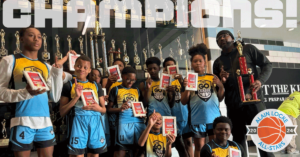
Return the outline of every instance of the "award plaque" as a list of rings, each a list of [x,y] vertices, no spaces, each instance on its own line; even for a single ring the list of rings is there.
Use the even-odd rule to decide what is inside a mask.
[[[61,60],[59,59],[62,59],[62,53],[60,52],[60,48],[59,41],[60,37],[56,34],[55,38],[57,51],[56,50],[55,57],[56,55],[57,59]]]
[[[242,155],[241,156],[241,151],[233,148],[229,148],[229,157],[241,157]]]
[[[85,107],[86,106],[94,104],[95,101],[98,105],[98,101],[97,101],[98,99],[95,95],[94,90],[83,90],[81,95],[81,99]]]
[[[155,51],[152,47],[150,51],[151,53],[151,57],[154,57]]]
[[[83,40],[84,40],[81,35],[78,39],[80,44],[80,54],[83,55],[84,55],[83,46]]]
[[[159,51],[160,55],[160,59],[162,63],[164,60],[162,56],[162,47],[160,43],[158,46],[160,53]]]
[[[166,89],[167,87],[171,85],[171,77],[172,79],[171,75],[163,73],[162,74],[160,78],[160,82],[159,89],[167,90]]]
[[[41,89],[42,90],[46,89],[46,91],[49,91],[49,89],[44,79],[40,73],[38,72],[27,71],[23,71],[23,73],[27,81],[27,82],[33,90]]]
[[[176,121],[176,117],[172,116],[165,116],[161,117],[163,118],[163,136],[165,136],[169,134],[173,134],[173,135],[177,136],[177,130]]]
[[[20,49],[20,42],[19,38],[20,40],[19,35],[19,31],[16,31],[15,35],[16,39],[16,51],[15,49],[14,54],[17,54],[22,52]]]
[[[239,30],[238,33],[238,37],[236,43],[235,41],[235,46],[236,46],[239,53],[240,54],[239,59],[239,65],[240,69],[237,69],[237,77],[239,90],[241,101],[242,104],[245,105],[249,104],[253,104],[257,103],[261,101],[262,100],[258,99],[257,94],[254,89],[249,93],[246,92],[250,87],[245,88],[243,82],[243,78],[249,78],[250,82],[249,81],[250,85],[253,83],[254,83],[254,75],[251,68],[247,68],[246,58],[243,54],[243,47],[244,43],[240,35],[241,34]],[[246,93],[248,94],[245,94]]]
[[[72,46],[71,41],[72,39],[69,34],[67,38],[69,51],[72,50]]]
[[[178,44],[178,55],[180,56],[180,60],[182,60],[183,49],[181,48],[180,37],[178,37],[176,41]]]
[[[196,91],[197,91],[197,84],[198,78],[198,74],[196,73],[187,72],[187,75],[186,75],[188,83],[186,87],[185,86],[185,90]]]
[[[123,60],[125,64],[125,67],[130,67],[129,62],[130,64],[130,60],[128,55],[127,54],[126,43],[125,39],[123,42],[123,46],[124,52]]]
[[[121,72],[120,74],[119,66],[117,65],[115,65],[107,68],[108,70],[109,76],[113,75],[117,75],[118,76],[117,81],[119,81],[117,82],[122,81]]]
[[[69,56],[69,70],[71,71],[75,71],[74,67],[76,60],[80,55],[74,55],[70,53]]]
[[[135,52],[134,61],[135,65],[136,63],[135,68],[137,70],[142,70],[142,68],[140,64],[139,66],[140,62],[140,59],[137,53],[137,44],[135,40],[133,46],[134,44],[134,54]]]
[[[147,67],[146,63],[147,59],[147,51],[144,47],[143,52],[145,60],[144,65],[143,63],[143,67],[144,71],[147,71]]]
[[[174,55],[172,48],[170,48],[170,53],[169,55],[172,59]]]
[[[167,66],[167,70],[169,75],[174,75],[179,74],[178,66],[176,65],[172,65],[174,66]]]
[[[8,55],[8,52],[6,48],[5,50],[5,40],[4,36],[5,38],[5,33],[3,29],[2,28],[0,33],[1,39],[1,46],[0,53],[0,57],[3,57]]]
[[[44,50],[42,53],[42,59],[46,61],[44,62],[48,62],[49,59],[50,61],[50,54],[47,50],[47,37],[45,33],[43,33],[42,40],[43,38]]]
[[[142,117],[140,116],[145,117],[146,115],[146,113],[142,102],[131,102],[131,106],[133,111],[134,117]]]

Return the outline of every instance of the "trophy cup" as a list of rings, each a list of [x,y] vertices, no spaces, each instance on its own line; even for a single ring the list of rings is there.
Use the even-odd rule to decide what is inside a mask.
[[[123,44],[124,53],[123,60],[125,64],[125,67],[130,67],[130,65],[128,65],[130,62],[129,56],[127,54],[126,46],[126,42],[124,39]]]
[[[42,53],[42,59],[46,61],[44,62],[48,62],[49,59],[50,61],[50,54],[47,50],[47,39],[46,41],[47,37],[45,33],[43,33],[42,40],[43,38],[44,50]]]
[[[146,63],[147,59],[147,51],[144,47],[143,52],[145,59],[145,61],[143,67],[144,71],[147,71],[147,67]]]
[[[85,55],[83,49],[83,40],[84,40],[81,35],[78,39],[80,44],[80,51],[81,55]]]
[[[162,56],[162,47],[160,43],[158,46],[160,53],[159,51],[160,55],[160,59],[162,63],[164,60]]]
[[[56,42],[57,53],[56,51],[55,56],[56,56],[58,60],[62,59],[62,53],[60,51],[59,39],[60,39],[58,35],[56,34],[55,38]]]
[[[116,58],[119,58],[120,60],[121,56],[121,52],[119,47],[118,50],[116,54]]]
[[[151,57],[154,57],[155,51],[152,47],[150,51],[151,51]]]
[[[67,38],[69,51],[72,50],[72,46],[71,41],[72,39],[69,34]]]
[[[2,138],[0,140],[0,148],[3,148],[8,147],[9,143],[9,138],[7,138],[8,134],[7,136],[6,123],[6,119],[10,119],[11,112],[10,114],[10,112],[6,112],[5,114],[4,112],[4,118],[2,122],[1,121],[2,127]]]
[[[179,36],[176,41],[178,44],[178,55],[180,56],[180,60],[182,60],[182,57],[181,59],[183,52],[183,51],[181,47],[180,38]]]
[[[239,59],[239,63],[240,69],[237,69],[237,78],[238,82],[239,90],[241,101],[243,105],[250,104],[254,104],[260,102],[261,100],[257,98],[257,94],[254,88],[250,93],[246,92],[249,90],[249,86],[246,90],[246,88],[244,88],[243,79],[241,78],[249,78],[250,82],[250,86],[253,82],[254,84],[254,77],[251,68],[247,68],[246,58],[243,54],[243,47],[244,43],[242,40],[240,31],[238,31],[238,37],[236,43],[235,41],[235,46],[236,46],[239,53],[240,54]],[[246,93],[248,94],[245,94]]]
[[[170,53],[169,55],[172,59],[174,55],[172,48],[170,48]]]
[[[112,47],[109,52],[109,66],[112,66],[113,65],[114,57],[114,53],[116,53],[115,50],[115,41],[113,38],[111,41]]]
[[[8,52],[6,48],[5,50],[5,37],[4,39],[5,33],[3,29],[2,28],[0,33],[1,37],[1,46],[0,53],[0,57],[3,57],[8,55]]]
[[[135,40],[133,46],[134,44],[134,54],[135,52],[134,63],[136,64],[135,67],[136,70],[141,70],[142,68],[140,64],[139,66],[140,62],[140,59],[137,53],[137,44]]]
[[[22,52],[20,49],[20,42],[19,37],[19,33],[17,30],[15,34],[16,40],[16,51],[15,49],[14,54],[17,54]]]

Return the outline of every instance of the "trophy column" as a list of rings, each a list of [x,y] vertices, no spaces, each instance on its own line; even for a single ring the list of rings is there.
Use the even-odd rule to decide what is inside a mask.
[[[137,44],[135,40],[133,45],[134,45],[135,58],[134,56],[134,63],[136,64],[135,67],[136,70],[142,70],[142,68],[140,64],[139,66],[140,62],[140,59],[137,53]]]
[[[0,33],[1,39],[1,46],[0,53],[0,57],[3,57],[8,55],[8,52],[6,48],[5,50],[5,40],[4,36],[5,38],[5,33],[3,29],[2,28]]]
[[[123,46],[124,52],[123,60],[125,64],[125,67],[130,67],[129,62],[130,64],[130,60],[128,55],[127,54],[126,43],[125,39],[123,42]]]
[[[144,65],[143,63],[143,67],[144,71],[147,71],[146,60],[147,62],[147,51],[144,47],[143,52],[145,60]]]
[[[16,40],[16,51],[15,49],[14,54],[17,54],[22,52],[20,49],[20,42],[19,37],[19,33],[17,30],[15,34]]]
[[[55,38],[56,42],[56,46],[57,50],[55,55],[58,59],[58,60],[62,59],[62,53],[60,52],[60,48],[59,41],[60,37],[56,34]]]
[[[50,54],[47,50],[47,40],[46,42],[47,37],[45,33],[43,33],[42,40],[43,38],[44,50],[42,53],[42,58],[45,62],[49,63],[48,60],[50,60]]]

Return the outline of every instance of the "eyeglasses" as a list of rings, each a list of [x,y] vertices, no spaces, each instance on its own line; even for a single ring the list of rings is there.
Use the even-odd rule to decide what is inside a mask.
[[[228,37],[229,35],[227,32],[226,34],[222,34],[217,37],[217,41],[221,40],[220,39]]]
[[[126,82],[129,83],[135,83],[136,81],[137,80],[133,80],[127,79]]]

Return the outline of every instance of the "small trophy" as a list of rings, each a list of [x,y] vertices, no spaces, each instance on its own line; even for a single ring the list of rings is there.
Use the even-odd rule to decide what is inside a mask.
[[[155,51],[152,47],[150,51],[151,51],[151,57],[154,57]]]
[[[63,124],[65,123],[64,120],[65,118],[62,119],[62,125],[61,123],[60,128],[62,132],[60,136],[60,141],[64,141],[62,140],[66,139],[67,135],[65,134],[67,129],[67,125]]]
[[[169,55],[172,59],[174,55],[172,48],[170,48],[170,53]]]
[[[113,38],[111,41],[112,46],[109,52],[109,66],[112,66],[114,61],[114,53],[116,53],[115,50],[115,41]]]
[[[140,64],[139,66],[140,62],[140,59],[137,53],[137,44],[135,40],[133,46],[134,44],[134,54],[135,52],[134,63],[136,64],[135,67],[136,70],[142,70],[142,68]]]
[[[83,46],[83,40],[84,40],[81,35],[78,39],[80,44],[80,51],[81,55],[84,55]]]
[[[0,33],[1,37],[1,46],[0,53],[0,57],[3,57],[8,55],[8,52],[6,48],[5,50],[5,37],[4,39],[5,33],[3,29],[2,28]]]
[[[103,69],[100,64],[103,62],[102,58],[99,58],[97,61],[97,69],[100,71],[101,75],[102,77],[103,75]]]
[[[55,55],[58,59],[58,60],[62,59],[62,53],[60,52],[60,48],[59,41],[60,37],[56,34],[55,38],[56,42],[57,53],[56,51]]]
[[[127,54],[126,46],[126,42],[124,39],[123,43],[123,47],[124,51],[123,61],[125,62],[125,67],[130,67],[130,65],[128,65],[130,61],[129,56]]]
[[[72,46],[71,41],[72,39],[69,34],[67,38],[69,51],[72,50]]]
[[[251,92],[247,92],[250,90],[248,86],[247,90],[245,87],[244,89],[243,79],[241,78],[249,78],[250,82],[250,86],[253,82],[254,84],[254,77],[251,68],[247,68],[246,58],[243,54],[243,47],[244,43],[242,40],[240,31],[238,31],[238,37],[236,43],[235,41],[235,46],[236,46],[239,53],[240,54],[239,59],[239,63],[240,69],[237,69],[237,77],[240,95],[241,101],[243,105],[249,104],[253,104],[257,103],[261,101],[262,100],[258,99],[257,94],[254,88]],[[246,93],[248,94],[245,94]]]
[[[178,55],[180,56],[180,60],[182,60],[182,57],[181,59],[183,52],[183,51],[181,47],[180,38],[179,36],[176,41],[178,44]]]
[[[6,112],[5,114],[4,112],[4,118],[2,122],[1,121],[2,127],[2,139],[0,139],[0,148],[3,148],[8,147],[9,143],[9,138],[7,138],[8,134],[7,136],[6,123],[6,119],[10,119],[11,112],[10,114],[10,112]]]
[[[164,60],[162,56],[162,47],[160,43],[158,46],[160,53],[159,51],[160,55],[160,59],[162,63]]]
[[[116,54],[116,58],[119,58],[120,60],[121,56],[121,52],[119,47],[118,50]]]
[[[144,71],[147,71],[146,60],[147,62],[147,51],[144,47],[143,52],[145,59],[145,61],[143,67]]]
[[[19,33],[17,30],[15,34],[16,40],[16,51],[15,49],[14,54],[17,54],[22,52],[20,49],[20,42],[19,37]]]
[[[49,59],[50,61],[50,54],[47,50],[47,39],[46,41],[47,37],[45,33],[43,33],[42,40],[43,38],[44,50],[42,53],[42,59],[46,61],[44,62],[48,62]]]

